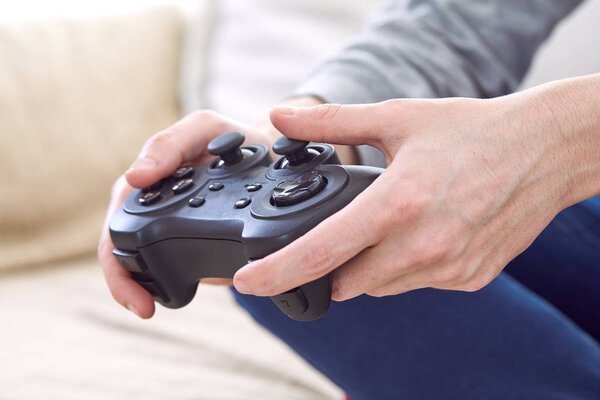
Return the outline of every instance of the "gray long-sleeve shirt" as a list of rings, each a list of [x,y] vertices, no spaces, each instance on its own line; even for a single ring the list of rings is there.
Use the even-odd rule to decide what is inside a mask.
[[[536,50],[547,37],[558,22],[584,0],[396,0],[390,2],[372,19],[361,33],[336,55],[320,64],[297,89],[296,93],[318,95],[329,102],[344,103],[367,103],[402,97],[449,97],[456,96],[486,98],[511,93],[516,89],[527,71]]]
[[[557,23],[584,0],[394,0],[374,16],[362,32],[336,55],[320,64],[295,91],[297,95],[315,95],[330,103],[368,103],[403,97],[468,97],[487,98],[507,94],[515,91],[528,69],[535,52]],[[360,146],[359,153],[362,164],[385,166],[382,153],[367,146]]]

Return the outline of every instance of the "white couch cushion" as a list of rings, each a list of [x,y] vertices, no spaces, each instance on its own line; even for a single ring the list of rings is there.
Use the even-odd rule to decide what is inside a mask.
[[[63,268],[14,273],[0,280],[0,319],[3,323],[0,338],[0,398],[15,400],[166,400],[199,399],[322,400],[343,398],[341,391],[307,364],[282,343],[256,324],[234,301],[227,288],[201,284],[193,302],[178,311],[159,307],[151,320],[141,320],[111,300],[95,259],[73,263]]]
[[[179,116],[178,92],[179,61],[183,30],[183,19],[174,7],[161,7],[134,14],[77,20],[57,20],[21,23],[5,23],[0,26],[0,185],[0,269],[29,265],[93,251],[96,245],[112,182],[127,168],[147,137],[175,121]]]

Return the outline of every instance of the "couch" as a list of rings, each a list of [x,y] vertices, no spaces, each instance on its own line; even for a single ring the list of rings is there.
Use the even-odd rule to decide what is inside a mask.
[[[235,29],[235,18],[245,18],[255,5],[262,4],[259,14],[276,8],[281,25],[257,24],[255,34],[269,52],[279,48],[268,43],[284,25],[299,31],[308,26],[280,21],[295,21],[291,13],[317,13],[322,6],[330,19],[345,2],[294,1],[283,3],[267,0],[253,1],[237,8],[225,0],[219,4],[234,7],[224,24],[216,1],[203,1],[194,15],[184,15],[178,7],[167,6],[126,14],[81,19],[75,18],[0,24],[0,182],[3,189],[0,202],[0,398],[5,399],[342,399],[342,391],[258,325],[235,304],[226,287],[201,286],[193,302],[181,310],[158,308],[155,318],[142,322],[111,299],[94,254],[112,182],[129,166],[144,141],[153,133],[176,121],[184,112],[206,105],[239,118],[247,118],[279,100],[307,70],[295,67],[330,51],[361,22],[355,15],[367,14],[368,2],[357,2],[355,13],[342,16],[347,28],[317,27],[301,46],[289,46],[294,30],[280,47],[297,49],[288,69],[259,63],[252,56],[258,49],[249,45],[236,47],[245,34]],[[590,1],[557,31],[549,45],[542,50],[526,80],[525,86],[565,76],[599,71],[600,55],[594,43],[600,28],[594,21],[600,10],[600,0]],[[244,68],[237,68],[243,60],[254,60]],[[335,40],[319,41],[330,33]]]
[[[0,31],[0,181],[4,189],[0,204],[0,399],[51,399],[307,399],[342,398],[341,391],[253,321],[236,305],[226,287],[202,286],[192,304],[176,311],[159,307],[153,320],[141,321],[112,300],[94,253],[113,181],[130,165],[144,141],[153,133],[170,125],[181,116],[179,89],[182,53],[190,19],[177,8],[167,6],[114,16],[1,24]],[[207,5],[192,20],[200,25],[209,20]]]

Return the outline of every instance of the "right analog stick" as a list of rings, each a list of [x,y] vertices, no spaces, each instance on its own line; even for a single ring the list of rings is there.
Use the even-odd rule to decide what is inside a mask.
[[[286,137],[280,137],[273,145],[273,151],[277,154],[284,156],[285,158],[292,167],[307,162],[315,156],[310,153],[306,147],[309,142],[305,141],[290,139]]]

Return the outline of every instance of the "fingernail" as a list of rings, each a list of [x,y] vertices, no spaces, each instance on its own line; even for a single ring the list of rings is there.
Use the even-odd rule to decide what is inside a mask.
[[[141,316],[135,307],[131,304],[127,304],[126,307],[126,308],[132,312],[137,316],[140,318],[141,318]]]
[[[282,115],[293,116],[297,111],[297,107],[287,106],[278,106],[274,108],[276,112]]]
[[[130,168],[130,169],[143,170],[153,170],[157,167],[157,163],[156,160],[149,158],[139,158],[134,162]]]
[[[251,292],[247,284],[242,280],[237,279],[235,283],[235,287],[237,291],[243,294],[251,294]]]

